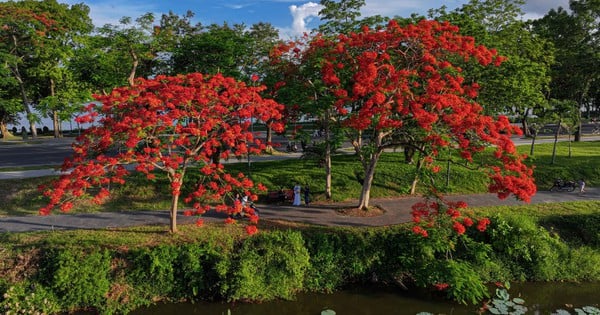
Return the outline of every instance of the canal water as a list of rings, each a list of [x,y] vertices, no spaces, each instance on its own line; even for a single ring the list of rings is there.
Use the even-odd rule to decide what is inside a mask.
[[[239,303],[232,303],[162,304],[138,310],[130,314],[139,315],[195,314],[212,315],[225,315],[229,309],[232,315],[319,315],[323,309],[333,309],[337,314],[350,315],[403,314],[416,314],[420,312],[429,312],[434,314],[473,315],[478,309],[479,305],[457,305],[436,297],[412,296],[404,291],[388,287],[362,287],[349,289],[329,294],[299,294],[294,301],[277,301],[257,304]],[[600,283],[575,284],[571,283],[527,283],[525,284],[513,284],[509,292],[512,297],[520,297],[525,300],[525,304],[529,310],[528,314],[550,314],[559,309],[564,309],[575,315],[572,307],[594,306],[600,308]]]

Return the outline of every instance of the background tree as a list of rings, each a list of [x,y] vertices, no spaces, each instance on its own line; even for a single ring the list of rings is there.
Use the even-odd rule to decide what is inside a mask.
[[[39,12],[31,8],[31,4],[36,1],[24,1],[14,2],[10,1],[0,3],[0,36],[2,40],[0,42],[0,57],[4,66],[9,70],[12,77],[18,84],[22,107],[25,111],[33,138],[37,137],[36,123],[39,119],[34,112],[31,107],[35,100],[38,92],[29,69],[38,65],[33,61],[42,46],[46,45],[46,37],[49,32],[56,29],[56,21],[51,20],[47,13]]]
[[[154,74],[175,74],[173,67],[173,55],[176,48],[180,46],[183,39],[196,33],[201,31],[202,27],[201,23],[192,24],[192,20],[194,16],[193,12],[188,10],[184,15],[180,16],[170,11],[168,14],[162,14],[159,25],[155,25],[152,33],[154,48],[156,55],[153,67]]]
[[[270,70],[269,63],[269,55],[272,49],[280,42],[279,33],[277,29],[272,26],[272,24],[259,22],[252,25],[249,29],[245,31],[245,35],[248,39],[248,54],[243,58],[247,59],[240,65],[243,76],[239,79],[262,82]],[[268,121],[264,121],[266,128],[265,142],[267,145],[266,151],[272,152],[272,145],[273,130],[272,126],[281,123],[272,119]],[[273,96],[269,88],[263,92],[263,97],[273,98]]]
[[[548,106],[546,96],[548,92],[550,80],[550,66],[554,63],[553,47],[544,39],[537,36],[530,29],[530,23],[522,21],[524,13],[521,8],[526,1],[520,0],[471,0],[470,2],[451,12],[446,12],[444,8],[430,11],[430,17],[443,21],[447,21],[459,27],[461,34],[475,37],[478,43],[495,49],[508,59],[499,67],[482,67],[473,63],[461,65],[465,70],[467,80],[479,83],[481,87],[478,102],[483,106],[488,114],[504,114],[514,116],[522,125],[522,130],[529,136],[528,120],[531,114],[535,114],[533,110],[542,110]]]
[[[242,78],[242,70],[248,61],[250,40],[245,33],[245,27],[242,25],[235,25],[231,27],[227,24],[220,25],[212,24],[205,29],[204,31],[186,36],[181,42],[180,46],[175,49],[173,56],[174,73],[189,73],[196,72],[212,74],[221,73],[226,76],[234,77],[239,79]]]
[[[550,109],[543,111],[538,111],[535,118],[530,119],[529,125],[528,123],[530,138],[531,136],[531,143],[529,156],[533,157],[535,152],[535,143],[537,139],[539,132],[545,129],[549,123],[555,122],[551,114],[551,110]]]
[[[79,122],[91,122],[99,118],[98,123],[78,138],[74,146],[75,155],[62,166],[64,171],[69,170],[69,174],[61,176],[44,194],[50,198],[50,203],[39,211],[43,214],[47,214],[58,205],[62,211],[67,211],[73,207],[71,200],[84,195],[93,187],[100,188],[92,192],[95,202],[102,202],[110,193],[108,189],[111,184],[123,184],[130,173],[124,166],[134,164],[136,171],[146,174],[149,181],[155,178],[155,170],[165,173],[170,183],[172,198],[170,213],[170,232],[177,232],[176,222],[179,200],[188,170],[193,166],[201,178],[193,184],[193,188],[184,201],[195,209],[196,214],[201,215],[213,206],[218,211],[234,214],[242,210],[238,203],[227,203],[227,198],[233,199],[235,193],[245,193],[254,201],[257,197],[252,192],[254,184],[242,174],[228,175],[222,166],[213,163],[214,152],[220,152],[220,158],[239,157],[249,153],[259,154],[265,145],[249,131],[250,119],[254,117],[264,120],[279,116],[281,106],[272,100],[264,99],[259,94],[263,88],[247,86],[243,83],[221,75],[205,76],[196,73],[174,77],[159,76],[151,80],[138,79],[134,86],[118,88],[108,95],[96,96],[103,106],[88,105],[90,113],[80,118]],[[254,215],[251,221],[256,223],[258,217]],[[250,227],[248,232],[254,232],[256,227]],[[114,148],[121,148],[116,154]],[[252,214],[251,209],[244,209]]]
[[[512,193],[526,201],[535,191],[535,186],[531,179],[532,170],[522,163],[522,157],[517,153],[510,137],[516,130],[503,115],[496,120],[483,114],[483,108],[473,101],[479,85],[465,82],[461,69],[450,62],[457,59],[473,59],[485,66],[492,64],[499,65],[503,59],[497,53],[482,46],[477,46],[472,38],[459,35],[457,27],[432,21],[422,21],[417,25],[412,25],[402,28],[395,22],[391,22],[385,30],[371,30],[364,28],[362,32],[341,36],[337,39],[318,38],[310,44],[323,47],[328,50],[322,70],[323,80],[338,99],[335,103],[337,112],[344,117],[343,121],[352,136],[350,140],[364,168],[364,180],[358,208],[368,209],[371,185],[378,159],[384,150],[394,144],[392,134],[405,126],[417,126],[422,134],[422,145],[418,148],[422,161],[431,169],[436,170],[432,163],[442,149],[457,150],[463,159],[470,161],[489,144],[496,145],[495,156],[503,165],[483,165],[490,169],[490,191],[497,192],[500,197],[506,197]]]
[[[133,77],[138,76],[147,78],[160,74],[169,74],[173,70],[172,55],[175,48],[181,41],[183,37],[195,32],[200,26],[191,24],[192,12],[188,11],[185,15],[181,16],[176,15],[171,12],[162,15],[158,25],[153,14],[147,13],[139,17],[134,21],[129,17],[123,17],[118,25],[107,24],[97,30],[95,34],[89,37],[77,48],[69,66],[77,81],[85,85],[94,92],[107,94],[113,88],[127,84],[133,84]]]
[[[559,136],[563,130],[568,134],[569,151],[568,156],[571,157],[571,136],[580,124],[580,111],[577,107],[577,103],[575,101],[565,100],[551,100],[550,103],[552,107],[549,117],[554,120],[556,128],[554,134],[554,141],[551,164],[555,163],[558,140]]]
[[[550,10],[547,15],[533,24],[536,34],[552,42],[556,50],[556,57],[557,63],[553,65],[550,98],[558,100],[569,100],[576,101],[581,110],[585,109],[589,119],[591,112],[591,105],[599,101],[593,99],[597,94],[597,90],[593,87],[598,87],[600,78],[600,42],[598,28],[600,21],[600,2],[596,0],[583,0],[579,1],[570,1],[571,14],[562,8]],[[580,141],[581,127],[576,134],[576,141]]]
[[[311,38],[307,36],[301,39],[291,42],[281,44],[274,49],[271,56],[272,70],[266,78],[267,85],[273,88],[273,95],[278,102],[286,105],[288,116],[288,123],[293,123],[300,116],[315,118],[317,128],[322,129],[322,137],[318,141],[318,147],[323,149],[319,157],[323,159],[323,164],[325,175],[325,197],[330,200],[332,196],[332,172],[331,165],[332,151],[341,145],[336,132],[337,121],[333,105],[335,100],[324,83],[321,76],[321,66],[325,51],[319,47],[309,44]]]
[[[318,32],[323,35],[330,36],[335,36],[338,34],[345,34],[354,31],[358,31],[362,26],[366,25],[371,27],[382,26],[387,22],[388,18],[377,15],[364,18],[360,18],[361,16],[360,9],[366,5],[365,0],[342,0],[338,1],[330,0],[321,0],[320,3],[323,7],[319,14],[319,16],[322,22],[318,28]]]
[[[53,124],[54,137],[61,137],[61,122],[66,118],[70,118],[74,112],[80,110],[82,102],[90,100],[89,92],[81,87],[73,78],[72,74],[69,70],[68,65],[74,55],[74,51],[83,37],[87,36],[93,27],[89,14],[89,7],[82,4],[70,6],[58,3],[54,0],[31,2],[31,9],[47,15],[55,21],[55,27],[49,30],[45,37],[44,45],[39,47],[35,52],[34,61],[29,71],[39,84],[39,100],[36,101],[38,110],[44,115],[52,118]]]
[[[6,126],[10,123],[15,123],[18,119],[18,114],[23,111],[22,106],[22,101],[19,94],[19,85],[8,67],[0,67],[0,131],[3,141],[7,139],[12,135]]]
[[[96,31],[102,36],[105,52],[111,54],[115,54],[117,60],[121,61],[118,66],[130,65],[119,72],[128,71],[126,76],[129,86],[134,84],[134,78],[138,76],[147,77],[152,73],[152,63],[155,59],[155,55],[156,51],[152,44],[152,34],[154,27],[155,16],[151,13],[147,13],[135,19],[135,24],[130,17],[124,17],[120,19],[120,25],[115,25],[107,24]]]

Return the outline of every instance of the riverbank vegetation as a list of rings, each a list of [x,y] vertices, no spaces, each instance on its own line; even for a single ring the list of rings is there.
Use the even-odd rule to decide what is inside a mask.
[[[374,282],[395,286],[400,290],[415,290],[425,298],[433,296],[446,297],[462,303],[477,303],[489,295],[487,283],[501,281],[600,281],[600,216],[597,212],[600,202],[590,201],[506,207],[492,207],[469,209],[468,215],[490,217],[491,223],[484,233],[471,226],[462,236],[439,228],[424,238],[412,232],[412,223],[391,227],[369,228],[346,228],[318,227],[286,222],[260,222],[261,233],[250,237],[238,225],[208,224],[202,228],[183,224],[181,234],[169,235],[162,226],[110,229],[1,234],[0,307],[4,312],[51,313],[61,310],[90,309],[104,314],[125,313],[141,306],[163,301],[171,302],[209,300],[264,301],[275,299],[292,299],[296,293],[305,291],[330,292],[349,284]]]

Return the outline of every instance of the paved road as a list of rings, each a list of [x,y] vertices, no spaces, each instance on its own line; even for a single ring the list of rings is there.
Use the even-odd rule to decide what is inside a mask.
[[[71,146],[73,138],[60,138],[58,139],[50,138],[39,139],[26,142],[19,140],[7,142],[13,144],[0,143],[0,169],[10,167],[19,167],[41,165],[61,165],[66,157],[70,156],[73,152]],[[531,139],[514,137],[513,141],[517,145],[526,145],[531,143]],[[286,141],[284,137],[278,136],[274,138],[274,143],[279,143],[281,150],[285,148]],[[584,135],[583,141],[600,141],[600,135]],[[553,137],[539,137],[535,143],[546,143],[554,141]],[[567,137],[561,137],[559,141],[566,141]]]
[[[63,163],[64,159],[73,153],[71,143],[75,140],[72,138],[61,138],[57,139],[51,138],[41,138],[36,140],[22,141],[7,141],[0,144],[0,168],[7,167],[18,167],[40,165],[59,165]]]

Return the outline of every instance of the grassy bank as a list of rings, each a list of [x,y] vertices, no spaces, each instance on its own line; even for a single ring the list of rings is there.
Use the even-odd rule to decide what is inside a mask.
[[[552,163],[552,144],[542,144],[536,145],[534,156],[529,158],[527,162],[535,166],[534,175],[539,189],[544,190],[550,187],[555,178],[574,179],[585,178],[589,186],[600,186],[600,142],[586,142],[572,143],[571,157],[568,157],[568,142],[559,142],[555,162]],[[252,179],[265,185],[269,188],[290,187],[297,182],[302,184],[309,183],[314,200],[323,199],[325,181],[323,169],[319,167],[316,161],[300,159],[292,160],[264,162],[253,162],[249,170],[247,163],[230,164],[226,166],[234,172],[249,173]],[[134,178],[124,186],[116,186],[112,188],[113,197],[106,204],[99,206],[84,202],[77,204],[74,210],[78,212],[167,209],[170,201],[168,185],[163,177],[159,176],[155,182],[148,182],[141,178]],[[36,214],[38,209],[46,203],[37,189],[40,184],[47,184],[52,178],[35,178],[31,179],[8,180],[0,181],[0,216]],[[372,198],[400,196],[408,193],[415,171],[415,165],[404,163],[402,152],[383,154],[378,165],[371,194]],[[479,170],[473,170],[451,162],[449,171],[445,159],[438,162],[441,170],[435,179],[442,192],[455,194],[466,193],[478,193],[487,191],[487,177]],[[358,198],[362,183],[362,172],[360,163],[353,156],[340,155],[334,157],[332,168],[333,200],[340,201]],[[529,153],[529,145],[518,147],[524,153]],[[479,159],[487,159],[490,155],[484,155]],[[191,177],[187,183],[193,183],[195,179]]]
[[[124,313],[141,306],[163,301],[231,300],[264,301],[281,298],[290,300],[297,292],[308,291],[331,292],[345,285],[375,281],[416,291],[427,296],[443,296],[465,303],[476,303],[488,295],[486,283],[498,281],[600,281],[600,212],[600,201],[520,206],[509,208],[496,207],[471,209],[473,216],[489,215],[493,222],[483,234],[472,227],[463,235],[434,232],[426,239],[411,232],[411,224],[378,228],[327,228],[277,222],[260,222],[261,233],[251,237],[246,236],[241,226],[216,224],[203,227],[181,226],[181,234],[167,235],[164,227],[156,226],[91,231],[87,230],[0,234],[0,310],[5,311],[43,312],[50,313],[61,310],[90,309],[103,314]],[[438,284],[449,284],[445,290],[436,290]]]

